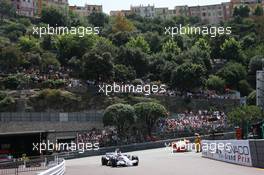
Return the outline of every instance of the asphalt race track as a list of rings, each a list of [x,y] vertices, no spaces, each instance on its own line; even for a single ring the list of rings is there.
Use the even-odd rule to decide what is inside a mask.
[[[172,175],[176,174],[185,175],[264,175],[264,169],[261,169],[236,165],[218,161],[202,158],[200,153],[170,153],[170,150],[163,148],[161,149],[157,149],[147,150],[143,151],[131,152],[131,154],[138,155],[140,161],[138,167],[122,167],[114,168],[103,166],[101,166],[101,156],[97,156],[85,158],[66,160],[66,175]]]

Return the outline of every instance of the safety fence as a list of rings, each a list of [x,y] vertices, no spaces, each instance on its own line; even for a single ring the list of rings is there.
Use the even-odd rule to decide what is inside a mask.
[[[29,113],[23,112],[6,112],[0,113],[0,122],[92,122],[101,121],[102,119],[103,112],[101,111],[88,111],[86,112],[73,112],[69,113],[43,112],[27,112]]]
[[[47,172],[43,170],[55,169],[54,168],[55,167],[57,167],[58,170],[59,166],[62,170],[62,166],[65,170],[64,163],[64,159],[56,155],[57,156],[46,156],[36,157],[26,158],[23,160],[16,160],[15,162],[11,161],[4,162],[0,163],[0,175],[10,175],[29,174],[35,174],[38,172],[42,171]],[[59,171],[57,172],[63,172],[61,171],[63,170]],[[56,172],[55,170],[53,171]]]

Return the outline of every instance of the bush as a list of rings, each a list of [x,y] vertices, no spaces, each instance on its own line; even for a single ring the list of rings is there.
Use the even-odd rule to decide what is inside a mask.
[[[221,69],[217,72],[217,75],[225,80],[227,84],[230,88],[233,88],[238,89],[239,83],[239,81],[245,79],[247,74],[245,67],[241,64],[237,63],[233,63],[232,62],[228,63]]]
[[[247,104],[250,105],[256,105],[256,90],[252,91],[247,97]]]
[[[225,80],[224,80],[218,76],[214,75],[210,75],[209,79],[206,81],[206,85],[207,89],[212,90],[214,90],[218,92],[224,92],[225,82]]]
[[[43,82],[42,81],[41,88],[49,88],[53,89],[60,88],[64,87],[66,84],[65,80],[60,80],[62,79],[56,80],[49,80],[51,79],[47,80]]]
[[[29,85],[30,83],[30,79],[27,77],[21,74],[17,74],[15,75],[11,75],[3,79],[2,84],[3,85],[5,89],[17,90],[19,88],[23,88],[26,84]]]
[[[239,81],[239,86],[238,90],[239,90],[242,96],[246,96],[253,90],[250,85],[246,80],[243,80]]]
[[[44,89],[37,94],[30,97],[30,101],[29,102],[33,107],[35,110],[36,111],[48,111],[52,110],[66,112],[78,111],[79,107],[80,107],[79,103],[80,99],[74,94],[67,91],[65,91],[57,89]]]
[[[10,97],[5,93],[0,91],[0,112],[4,112],[11,111],[13,109],[15,102],[15,100],[11,97]]]
[[[11,97],[5,97],[4,99],[0,101],[0,112],[13,111],[12,108],[13,110],[13,105],[15,104],[15,100]]]

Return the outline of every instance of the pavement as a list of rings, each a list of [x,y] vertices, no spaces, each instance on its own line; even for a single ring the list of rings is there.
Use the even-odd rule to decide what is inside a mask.
[[[84,158],[68,160],[66,162],[66,175],[128,175],[171,175],[175,174],[186,175],[264,175],[264,169],[249,167],[242,166],[204,158],[201,157],[201,153],[187,152],[189,153],[171,153],[171,151],[165,148],[155,149],[141,151],[131,152],[129,154],[137,155],[139,158],[139,166],[135,167],[122,167],[114,168],[101,165],[101,156],[96,156]]]

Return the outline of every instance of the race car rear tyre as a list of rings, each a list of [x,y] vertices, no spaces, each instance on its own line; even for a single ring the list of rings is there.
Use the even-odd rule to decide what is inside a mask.
[[[102,157],[101,160],[102,166],[108,165],[107,164],[107,159],[104,157]]]
[[[117,167],[117,161],[118,160],[114,159],[109,160],[111,161],[111,166],[113,167]]]
[[[139,160],[140,159],[136,156],[132,156],[132,160],[137,160],[137,162],[132,164],[134,165],[132,166],[138,166]]]

